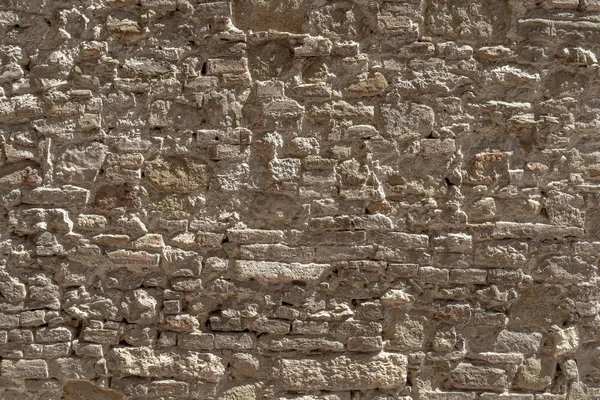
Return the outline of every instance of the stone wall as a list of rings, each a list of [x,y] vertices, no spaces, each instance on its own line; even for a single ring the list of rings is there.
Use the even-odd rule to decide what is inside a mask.
[[[224,399],[229,400],[590,400],[600,398],[600,76],[600,0],[232,0],[0,0],[0,398],[10,400]]]

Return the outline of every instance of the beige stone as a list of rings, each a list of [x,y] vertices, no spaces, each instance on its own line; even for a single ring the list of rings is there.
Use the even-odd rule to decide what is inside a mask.
[[[384,353],[373,357],[360,357],[338,356],[330,359],[324,358],[314,359],[285,359],[280,361],[282,381],[286,388],[294,390],[333,390],[337,391],[348,390],[365,390],[377,388],[386,389],[402,388],[405,384],[406,374],[406,357],[398,354]]]

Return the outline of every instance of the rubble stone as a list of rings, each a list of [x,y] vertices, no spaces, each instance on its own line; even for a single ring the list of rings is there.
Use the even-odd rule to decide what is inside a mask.
[[[600,125],[600,0],[4,0],[0,2],[0,399],[224,400],[567,400],[600,398],[600,149],[597,138]]]

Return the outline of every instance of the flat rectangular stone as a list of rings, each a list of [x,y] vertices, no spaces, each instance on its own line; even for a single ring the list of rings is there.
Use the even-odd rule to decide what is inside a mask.
[[[321,338],[296,338],[292,337],[274,338],[264,336],[261,339],[261,345],[265,348],[271,351],[296,351],[309,353],[312,352],[318,352],[322,353],[329,352],[341,352],[345,350],[344,344],[338,341]]]
[[[312,358],[284,359],[280,361],[281,384],[283,388],[290,390],[310,391],[323,390],[338,391],[384,389],[396,389],[403,388],[406,381],[407,367],[407,358],[403,354],[381,353],[375,356],[340,356],[331,358],[319,356]]]
[[[296,280],[305,281],[317,281],[329,268],[329,264],[318,264],[284,263],[264,261],[252,261],[236,260],[234,267],[234,272],[236,279],[245,280],[255,279],[263,281],[280,282],[287,282]]]
[[[72,334],[71,330],[65,327],[55,327],[51,328],[43,327],[36,330],[36,341],[41,343],[60,342],[68,341],[72,340]]]
[[[212,350],[214,347],[215,338],[214,334],[211,333],[195,332],[184,334],[180,334],[178,337],[177,345],[183,349],[194,350]]]
[[[158,381],[155,381],[150,384],[148,390],[148,394],[155,396],[183,396],[187,394],[189,389],[188,387],[188,383],[171,380],[162,380]]]
[[[473,400],[477,397],[477,393],[453,392],[424,392],[421,396],[423,400]]]
[[[487,242],[479,243],[475,246],[474,255],[474,264],[478,267],[509,269],[525,269],[529,258],[529,247],[526,243],[517,241],[509,241],[508,243],[496,242]]]
[[[527,223],[497,222],[495,226],[492,234],[494,238],[509,238],[528,239],[542,240],[563,239],[571,237],[583,237],[585,233],[584,229],[576,227],[563,227],[547,224]]]
[[[316,261],[327,262],[333,262],[345,260],[349,260],[366,259],[371,258],[374,252],[374,246],[367,245],[359,246],[338,246],[335,245],[331,246],[317,246],[315,254]]]
[[[25,311],[20,314],[20,325],[24,327],[30,327],[39,326],[45,324],[45,310],[35,310],[33,311]]]
[[[507,386],[507,375],[505,370],[499,368],[483,366],[479,366],[462,362],[449,373],[449,383],[453,388],[462,389],[481,390],[504,391]]]
[[[284,242],[284,232],[280,230],[245,229],[231,229],[227,231],[227,237],[230,243],[251,244],[259,243],[266,244],[275,244]]]
[[[534,400],[534,395],[532,394],[506,393],[499,394],[495,393],[482,393],[478,400]]]
[[[48,367],[46,361],[42,360],[20,360],[16,361],[10,360],[2,360],[0,366],[0,375],[5,378],[34,379],[44,379],[48,378]]]
[[[305,321],[297,320],[292,323],[292,333],[302,335],[323,335],[329,333],[329,323],[325,321]]]
[[[563,394],[558,394],[545,393],[541,394],[535,394],[535,400],[565,400],[567,395]],[[597,387],[592,390],[594,391],[590,390],[590,395],[594,396],[594,395],[598,398],[600,398],[600,391]]]
[[[216,382],[222,379],[225,373],[225,367],[221,359],[213,354],[184,350],[159,350],[148,347],[117,347],[110,350],[108,358],[108,369],[125,375],[155,378],[169,378],[185,380],[194,380],[198,379],[212,382]]]
[[[248,245],[240,245],[240,258],[252,260],[262,260],[288,262],[292,262],[297,260],[312,261],[315,257],[315,251],[314,247],[305,246],[293,247],[281,244],[252,244]]]
[[[83,339],[89,342],[107,344],[118,344],[120,335],[118,331],[114,330],[106,329],[98,329],[94,328],[86,327],[83,333]]]
[[[494,350],[501,352],[512,352],[530,354],[536,353],[540,348],[542,341],[542,334],[536,332],[532,333],[514,332],[503,330],[499,334],[494,345]]]
[[[381,336],[373,337],[367,337],[359,336],[357,337],[350,337],[347,342],[347,347],[348,351],[361,352],[376,352],[380,351],[383,347],[383,341]]]
[[[83,205],[88,203],[90,194],[89,190],[70,185],[66,185],[61,188],[53,188],[41,187],[29,190],[25,189],[21,190],[22,196],[21,201],[25,204],[45,205],[68,206],[74,205],[76,204]]]
[[[417,280],[423,282],[433,284],[439,284],[447,282],[449,279],[449,270],[426,266],[418,268]]]
[[[524,356],[519,353],[504,353],[486,352],[481,353],[468,353],[466,359],[471,360],[488,364],[501,365],[519,365],[523,362]]]
[[[404,278],[415,278],[418,272],[419,266],[418,264],[394,264],[388,264],[388,273],[391,277]]]
[[[487,270],[477,269],[454,269],[450,271],[450,281],[454,283],[465,284],[485,284],[487,277]]]
[[[219,349],[238,350],[249,350],[255,348],[255,341],[254,336],[248,333],[220,333],[215,336],[215,348]]]
[[[239,59],[209,59],[207,62],[207,73],[210,75],[220,75],[228,73],[245,73],[248,69],[248,62],[247,58],[241,58]]]
[[[122,250],[122,249],[106,253],[108,257],[114,264],[123,265],[145,266],[154,267],[158,267],[160,260],[160,254],[154,254],[143,251],[136,251]]]
[[[303,233],[301,240],[303,243],[316,244],[352,244],[364,242],[366,239],[366,232],[362,231],[338,231],[322,233],[323,232],[313,232],[309,231]]]
[[[453,253],[468,253],[472,252],[473,248],[473,241],[472,236],[462,233],[453,233],[445,235],[441,235],[433,239],[434,248],[438,251]]]
[[[548,0],[544,2],[544,5],[551,8],[567,8],[576,9],[579,5],[579,0]]]

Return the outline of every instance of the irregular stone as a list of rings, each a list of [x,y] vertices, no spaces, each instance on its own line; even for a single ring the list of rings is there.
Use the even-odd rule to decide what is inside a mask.
[[[205,164],[186,158],[182,160],[174,158],[165,158],[158,155],[155,159],[146,163],[145,175],[151,185],[157,190],[163,192],[186,193],[203,188],[207,185],[208,181],[207,169]]]
[[[378,95],[386,89],[388,85],[386,78],[380,73],[375,73],[373,76],[352,84],[346,88],[346,95],[349,97],[372,97]]]
[[[125,297],[125,301],[122,306],[123,312],[129,323],[146,324],[150,324],[156,321],[158,314],[158,306],[159,304],[156,297],[156,294],[151,291],[142,289],[136,289]]]
[[[435,117],[435,115],[432,108],[423,104],[413,103],[400,103],[398,104],[381,106],[381,114],[384,122],[385,132],[392,137],[402,139],[426,137],[432,133]]]
[[[576,327],[571,327],[566,329],[562,329],[555,325],[551,327],[554,338],[555,346],[555,351],[557,356],[563,356],[567,354],[572,354],[577,351],[581,344],[580,336],[579,332]]]
[[[518,369],[513,382],[513,386],[521,390],[544,391],[552,382],[553,371],[555,370],[555,363],[554,359],[550,357],[540,358],[533,357],[525,359],[523,363]]]
[[[49,377],[48,366],[45,360],[20,360],[16,361],[4,359],[0,364],[0,376],[7,378],[32,379],[45,379]]]
[[[398,319],[394,325],[393,334],[388,342],[386,342],[386,349],[398,351],[417,351],[423,348],[425,337],[424,320],[417,318],[407,317],[402,319]]]
[[[71,146],[65,150],[58,160],[56,168],[56,177],[67,183],[79,183],[92,182],[96,180],[99,171],[102,166],[108,147],[97,142],[94,142],[87,146]]]
[[[0,188],[5,189],[10,189],[24,187],[34,187],[38,186],[42,184],[42,180],[40,173],[38,169],[28,166],[23,169],[11,172],[8,171],[4,172],[0,178]]]

